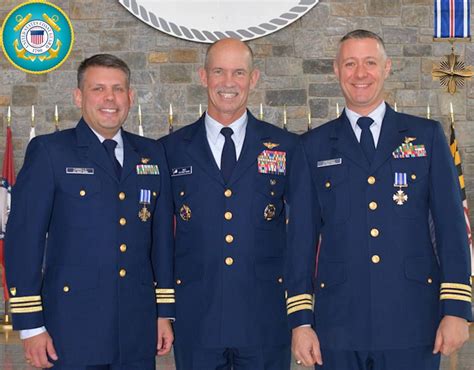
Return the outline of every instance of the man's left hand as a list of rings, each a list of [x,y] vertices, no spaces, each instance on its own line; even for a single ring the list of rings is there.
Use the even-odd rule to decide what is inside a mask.
[[[462,318],[454,316],[445,316],[441,321],[437,331],[435,343],[433,351],[434,355],[440,352],[447,357],[460,348],[469,338],[469,327],[467,321]]]
[[[158,356],[164,355],[170,352],[174,339],[173,328],[172,330],[171,320],[164,318],[158,318],[157,323],[158,342],[157,347],[157,352]]]

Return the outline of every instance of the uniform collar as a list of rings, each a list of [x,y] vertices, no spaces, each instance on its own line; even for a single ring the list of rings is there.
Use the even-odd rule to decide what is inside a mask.
[[[205,122],[206,134],[209,140],[214,144],[216,143],[219,137],[221,129],[225,126],[220,123],[214,119],[206,112],[204,122]],[[230,127],[233,131],[234,138],[238,138],[244,136],[248,120],[247,111],[245,111],[243,115],[226,127]]]
[[[374,121],[373,125],[381,127],[383,119],[385,115],[386,109],[386,104],[383,100],[374,110],[367,115],[369,117],[373,119]],[[346,107],[344,108],[347,118],[348,118],[353,130],[355,131],[357,126],[357,120],[363,116],[355,112]]]

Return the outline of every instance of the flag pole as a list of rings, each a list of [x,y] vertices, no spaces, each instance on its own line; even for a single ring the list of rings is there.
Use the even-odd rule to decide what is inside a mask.
[[[4,241],[3,236],[5,231],[6,221],[6,215],[8,214],[10,190],[15,181],[14,168],[11,127],[11,108],[9,105],[7,115],[7,127],[5,151],[1,180],[0,191],[0,206],[1,210],[0,221],[1,219],[0,228],[2,237],[0,239],[0,259],[2,270],[2,281],[4,296],[4,313],[3,317],[0,317],[0,332],[7,333],[13,329],[9,313],[9,293],[6,285],[6,281],[4,263]]]

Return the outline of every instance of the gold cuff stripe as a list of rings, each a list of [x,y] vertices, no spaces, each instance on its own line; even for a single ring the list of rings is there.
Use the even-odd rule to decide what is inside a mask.
[[[471,298],[466,296],[451,294],[445,294],[440,296],[440,300],[446,300],[448,299],[465,301],[471,303]]]
[[[455,289],[441,289],[441,294],[450,293],[460,294],[468,296],[472,296],[473,295],[469,292],[463,290]]]
[[[157,298],[156,303],[175,303],[175,299],[158,299]]]
[[[287,310],[287,315],[289,315],[295,312],[303,310],[308,310],[313,311],[313,307],[312,304],[302,304],[300,305],[299,305]]]
[[[43,310],[42,306],[36,306],[38,307],[22,308],[11,308],[11,313],[13,314],[26,313],[30,313],[39,312]]]
[[[27,302],[25,303],[21,303],[11,304],[10,307],[12,308],[25,307],[40,306],[43,304],[40,302]]]
[[[159,295],[156,295],[156,298],[175,298],[175,295],[173,294],[163,294]]]
[[[441,289],[446,288],[451,288],[465,290],[469,292],[472,292],[472,288],[470,285],[453,283],[442,283],[441,285]]]
[[[312,300],[304,299],[306,300],[303,300],[287,305],[287,309],[289,309],[296,306],[303,304],[308,304],[312,305],[313,304]]]
[[[287,299],[287,305],[291,303],[295,302],[302,299],[308,299],[312,301],[312,295],[308,294],[302,294],[300,295],[294,296]]]
[[[155,289],[157,294],[174,294],[175,292],[175,290],[173,289]]]
[[[32,296],[18,297],[14,297],[10,298],[10,304],[25,302],[41,302],[41,296],[37,295],[39,296]]]

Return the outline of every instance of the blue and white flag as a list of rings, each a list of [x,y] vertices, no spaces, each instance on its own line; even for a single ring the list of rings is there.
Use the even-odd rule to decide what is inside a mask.
[[[435,26],[434,38],[470,38],[470,0],[434,0],[434,28]]]

